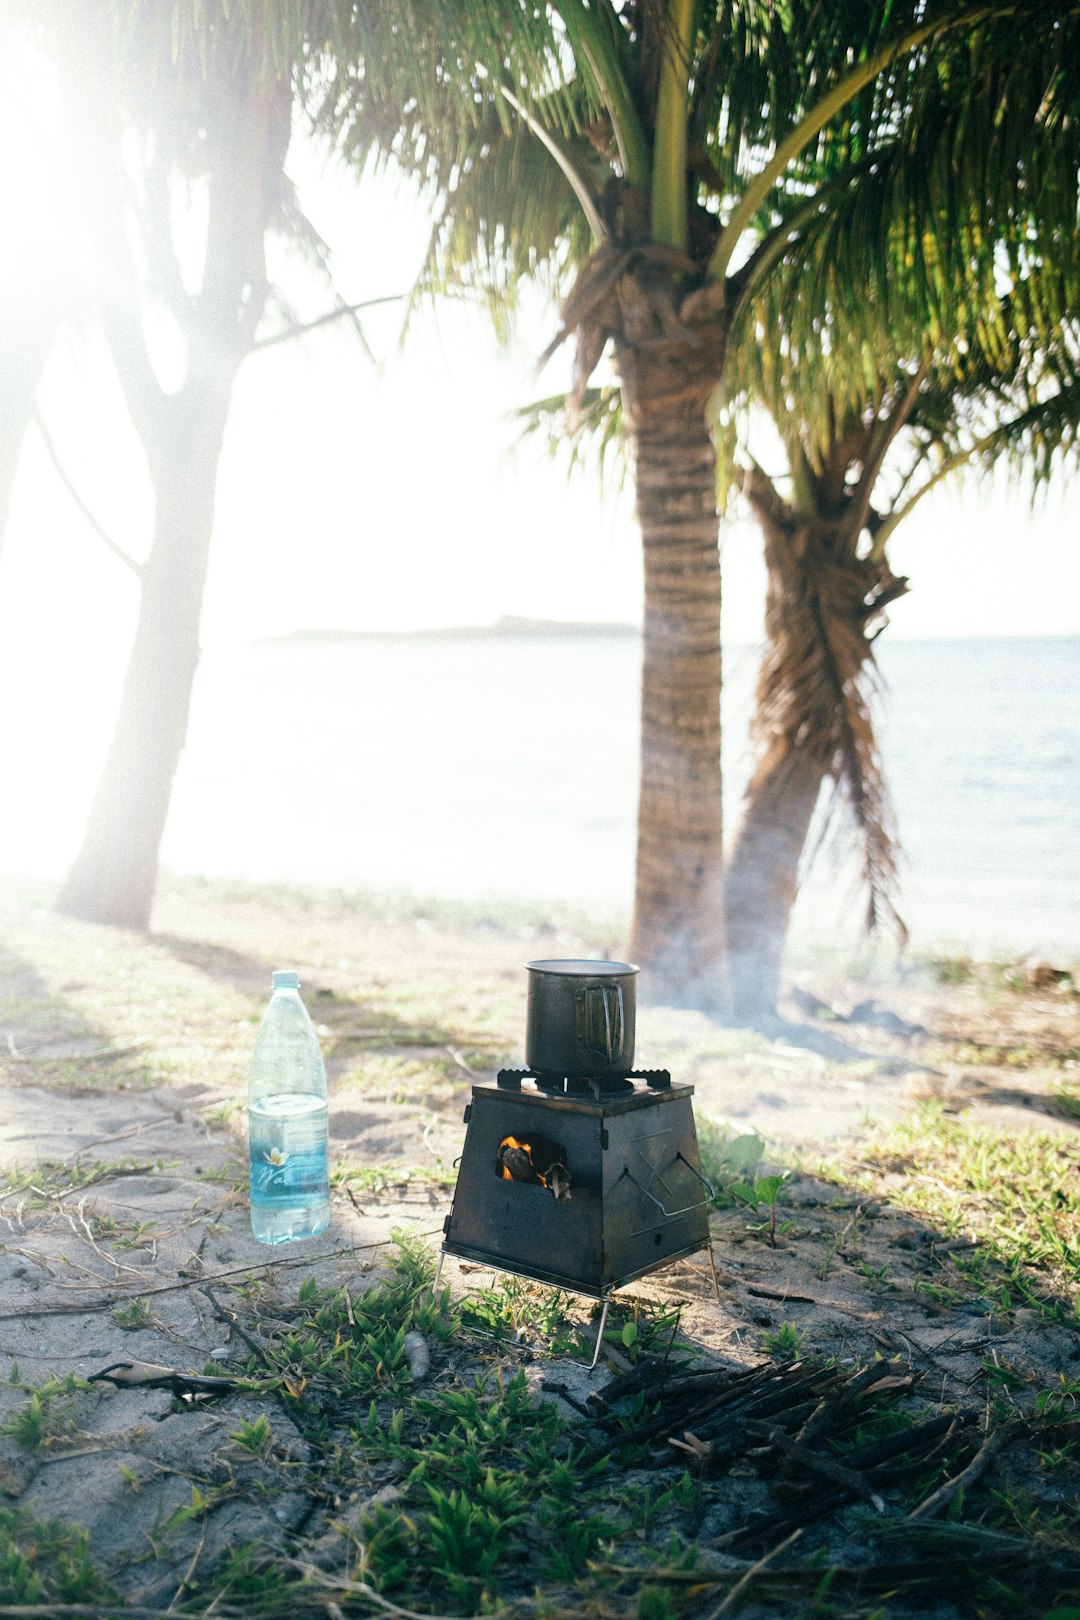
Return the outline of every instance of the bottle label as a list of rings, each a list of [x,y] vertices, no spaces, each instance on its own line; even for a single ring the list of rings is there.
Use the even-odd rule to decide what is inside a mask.
[[[253,1203],[264,1205],[296,1204],[311,1200],[325,1200],[328,1194],[327,1106],[323,1099],[309,1095],[298,1095],[265,1097],[249,1106],[249,1148],[251,1196]]]

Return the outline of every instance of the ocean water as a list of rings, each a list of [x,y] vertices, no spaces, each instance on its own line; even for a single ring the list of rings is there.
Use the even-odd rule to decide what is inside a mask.
[[[174,869],[399,889],[457,897],[536,897],[626,909],[632,889],[640,652],[636,637],[480,638],[431,637],[267,643],[206,658],[199,676],[188,748],[178,778],[162,859]],[[1032,639],[881,643],[878,658],[885,684],[879,734],[901,835],[902,912],[916,946],[1080,957],[1080,639]],[[858,932],[861,910],[853,868],[841,858],[845,839],[834,830],[808,877],[793,920],[796,936]],[[746,734],[757,663],[755,648],[728,649],[724,703],[725,809],[731,831],[750,764]]]
[[[162,850],[163,865],[176,871],[381,888],[472,899],[524,897],[628,911],[633,873],[640,647],[633,636],[478,638],[433,636],[267,643],[207,653],[197,678],[191,723]],[[887,642],[878,643],[886,690],[878,732],[901,833],[902,910],[915,945],[1075,959],[1080,958],[1080,638]],[[0,798],[0,869],[60,873],[76,851],[118,696],[65,680],[46,707],[42,671],[20,669],[20,699],[0,712],[0,746],[8,766],[6,795]],[[793,934],[808,940],[858,934],[861,907],[840,836],[823,847],[797,904]],[[726,815],[732,832],[749,766],[746,733],[758,656],[752,647],[727,649],[724,718]]]

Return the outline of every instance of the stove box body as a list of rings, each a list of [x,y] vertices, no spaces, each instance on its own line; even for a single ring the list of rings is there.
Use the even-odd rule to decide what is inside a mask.
[[[444,1224],[443,1251],[599,1298],[625,1283],[709,1245],[708,1208],[711,1190],[703,1179],[691,1101],[691,1084],[627,1085],[624,1091],[552,1094],[510,1074],[494,1084],[475,1084],[465,1118],[468,1126],[451,1211]],[[509,1137],[516,1143],[543,1144],[543,1155],[562,1162],[569,1174],[570,1197],[561,1201],[541,1182],[506,1178],[499,1151]]]

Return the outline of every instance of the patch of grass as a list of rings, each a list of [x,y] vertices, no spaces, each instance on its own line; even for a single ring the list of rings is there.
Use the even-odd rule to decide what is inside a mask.
[[[419,1243],[398,1235],[395,1259],[389,1277],[356,1296],[344,1288],[324,1290],[311,1278],[303,1283],[290,1327],[276,1336],[272,1348],[248,1362],[251,1375],[268,1375],[272,1384],[280,1390],[288,1410],[302,1429],[318,1428],[325,1414],[357,1399],[406,1387],[411,1379],[406,1341],[409,1332],[440,1340],[447,1339],[455,1327],[446,1292],[434,1298],[430,1287],[433,1269],[429,1254]]]
[[[941,1059],[972,1067],[1002,1067],[1024,1069],[1052,1069],[1076,1065],[1078,1056],[1078,1048],[1057,1045],[1043,1041],[1038,1043],[1024,1042],[1017,1044],[990,1044],[973,1041],[961,1041],[946,1047],[939,1047],[937,1054]]]
[[[233,1128],[240,1129],[245,1119],[245,1103],[239,1100],[234,1101],[215,1103],[203,1109],[201,1113],[201,1119],[206,1128],[213,1131],[225,1131]]]
[[[525,1278],[503,1272],[488,1286],[471,1289],[460,1303],[461,1321],[464,1328],[475,1329],[501,1343],[520,1342],[528,1339],[551,1352],[582,1356],[587,1345],[579,1330],[568,1319],[573,1308],[573,1297],[559,1289],[536,1284]]]
[[[913,966],[918,971],[928,972],[939,984],[959,987],[970,986],[991,998],[1003,991],[1019,994],[1044,993],[1049,990],[1057,994],[1071,995],[1075,992],[1074,975],[1068,970],[1049,967],[1032,967],[1003,958],[983,962],[965,954],[945,954],[931,953],[914,958]]]
[[[116,1161],[43,1161],[28,1170],[16,1165],[0,1171],[0,1201],[13,1196],[22,1197],[30,1208],[41,1207],[58,1202],[71,1193],[81,1193],[99,1183],[147,1168],[130,1156]]]
[[[472,1082],[462,1067],[443,1050],[433,1049],[422,1057],[397,1053],[373,1052],[353,1061],[335,1084],[339,1100],[354,1092],[357,1097],[409,1107],[445,1103]],[[482,1069],[490,1063],[490,1055],[478,1057],[474,1048],[470,1066]]]
[[[300,1616],[312,1612],[303,1604],[304,1595],[311,1596],[309,1582],[289,1563],[264,1546],[244,1546],[231,1555],[217,1575],[208,1608],[200,1598],[198,1612],[236,1614],[255,1617],[259,1620],[299,1620]],[[315,1612],[322,1617],[333,1612],[327,1604],[319,1604]]]
[[[983,970],[971,957],[964,955],[952,955],[946,956],[930,955],[917,958],[916,965],[929,972],[939,984],[962,985],[972,982]]]
[[[1043,1275],[1050,1288],[1080,1304],[1080,1144],[1033,1130],[1006,1135],[999,1130],[946,1115],[939,1104],[928,1104],[875,1140],[861,1157],[870,1170],[903,1170],[889,1194],[898,1204],[927,1218],[946,1233],[969,1236],[1005,1265],[1007,1275],[1020,1285],[1023,1270]]]
[[[514,938],[541,938],[546,935],[575,936],[598,943],[610,934],[620,938],[625,933],[626,917],[617,910],[601,915],[558,901],[507,898],[471,900],[397,890],[259,882],[242,879],[166,874],[162,882],[163,898],[186,908],[221,907],[233,916],[240,910],[252,911],[262,924],[268,914],[280,916],[286,928],[295,928],[298,921],[309,917],[318,927],[343,922],[352,930],[358,915],[383,923],[454,929],[483,929]]]
[[[790,1361],[798,1359],[803,1351],[807,1335],[805,1331],[789,1321],[783,1321],[776,1330],[763,1330],[761,1334],[762,1345],[769,1354],[783,1361]]]
[[[392,1511],[377,1510],[361,1533],[359,1574],[387,1595],[411,1597],[433,1586],[439,1597],[470,1613],[487,1612],[498,1598],[498,1578],[525,1542],[530,1548],[529,1579],[567,1579],[577,1574],[602,1541],[616,1533],[616,1524],[588,1502],[590,1472],[575,1468],[566,1427],[553,1406],[535,1399],[521,1371],[507,1378],[497,1371],[464,1388],[442,1390],[415,1398],[395,1415],[389,1441],[405,1472],[404,1502]],[[356,1434],[363,1445],[377,1445],[381,1429],[375,1408]]]
[[[1056,1082],[1052,1088],[1052,1095],[1056,1111],[1070,1118],[1080,1120],[1080,1080]]]
[[[273,1347],[248,1360],[251,1383],[275,1392],[317,1455],[319,1492],[343,1500],[375,1483],[393,1483],[393,1504],[374,1502],[363,1517],[337,1523],[346,1575],[339,1585],[339,1602],[361,1582],[393,1601],[429,1612],[490,1613],[504,1600],[508,1587],[531,1591],[538,1582],[595,1582],[586,1572],[610,1541],[637,1533],[606,1462],[582,1466],[572,1430],[553,1404],[540,1398],[523,1371],[496,1365],[456,1379],[440,1366],[440,1348],[469,1327],[450,1311],[448,1293],[431,1297],[432,1257],[421,1244],[400,1238],[388,1275],[360,1295],[305,1279],[285,1321],[279,1305]],[[474,1325],[591,1352],[567,1317],[569,1297],[522,1279],[504,1277],[504,1288],[478,1291],[462,1308]],[[625,1295],[612,1304],[607,1334],[630,1359],[671,1348],[679,1314]],[[236,1563],[202,1595],[227,1610],[273,1591],[272,1568],[287,1578],[304,1564],[266,1550]],[[268,1417],[233,1426],[231,1441],[265,1462],[273,1460],[273,1435]],[[653,1518],[667,1522],[694,1509],[697,1485],[678,1479],[657,1498]],[[431,1377],[416,1383],[410,1370],[409,1339],[422,1334],[433,1362]],[[252,1278],[241,1292],[257,1317],[264,1284]],[[214,1506],[202,1491],[181,1510],[185,1520]],[[294,1614],[315,1597],[302,1586],[293,1588]]]
[[[39,1387],[23,1383],[18,1376],[17,1365],[13,1363],[11,1381],[28,1393],[30,1398],[26,1405],[11,1413],[0,1427],[0,1432],[12,1440],[20,1449],[30,1452],[48,1448],[57,1439],[75,1432],[70,1397],[89,1386],[71,1374],[62,1379],[52,1377]]]
[[[30,1080],[34,1085],[75,1096],[88,1095],[103,1091],[150,1090],[167,1078],[159,1069],[142,1064],[123,1066],[113,1060],[74,1056],[32,1058],[29,1070]]]
[[[86,1531],[54,1520],[41,1521],[25,1510],[0,1505],[0,1602],[6,1605],[25,1605],[44,1615],[49,1603],[82,1604],[113,1603],[118,1595],[94,1565]]]
[[[452,1189],[456,1181],[456,1170],[437,1162],[433,1165],[410,1165],[397,1162],[390,1164],[364,1164],[340,1157],[331,1167],[330,1178],[331,1186],[344,1189],[355,1195],[374,1198],[390,1193],[402,1194],[407,1191],[442,1191]]]
[[[6,1026],[22,1026],[31,1028],[47,1024],[54,1028],[62,1024],[73,1029],[77,1027],[62,998],[27,983],[27,977],[23,964],[6,949],[0,948],[0,1018]]]
[[[124,1331],[136,1331],[150,1327],[154,1321],[152,1311],[147,1299],[138,1298],[126,1306],[114,1308],[110,1314],[111,1320]]]
[[[557,1358],[591,1361],[596,1340],[581,1317],[582,1301],[564,1291],[510,1274],[501,1274],[491,1286],[470,1291],[461,1303],[461,1326],[476,1329],[500,1343],[515,1343]],[[680,1313],[679,1306],[670,1307],[622,1293],[612,1299],[605,1327],[605,1341],[620,1348],[632,1363],[647,1355],[670,1355],[681,1349],[677,1336]],[[594,1303],[590,1314],[596,1318],[601,1307]]]

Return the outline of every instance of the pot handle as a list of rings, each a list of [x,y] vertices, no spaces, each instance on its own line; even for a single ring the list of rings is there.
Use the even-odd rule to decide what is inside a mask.
[[[579,1013],[583,1015],[579,1027],[583,1027],[583,1043],[588,1050],[602,1057],[608,1062],[617,1062],[622,1055],[625,1026],[622,985],[592,985],[579,993]]]

